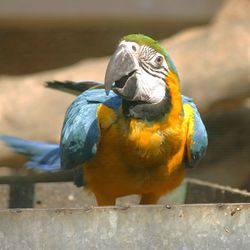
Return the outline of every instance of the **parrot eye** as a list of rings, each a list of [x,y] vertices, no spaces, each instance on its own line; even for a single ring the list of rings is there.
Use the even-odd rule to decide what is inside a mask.
[[[161,56],[157,56],[155,60],[155,61],[157,65],[161,65],[163,62],[163,57]]]
[[[132,45],[133,52],[134,50],[136,53],[137,49],[135,45],[134,45]]]

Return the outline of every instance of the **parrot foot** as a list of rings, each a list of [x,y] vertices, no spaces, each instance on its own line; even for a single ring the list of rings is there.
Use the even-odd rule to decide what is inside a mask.
[[[149,194],[143,194],[141,197],[140,203],[141,205],[152,204],[157,204],[158,201],[161,195],[155,194],[156,193],[151,193]]]

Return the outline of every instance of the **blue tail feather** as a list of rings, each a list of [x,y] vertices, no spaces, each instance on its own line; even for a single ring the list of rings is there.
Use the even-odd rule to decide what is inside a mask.
[[[61,163],[60,162],[60,152],[59,145],[55,144],[51,144],[45,143],[26,140],[10,136],[2,135],[0,135],[0,140],[4,141],[6,144],[16,152],[24,155],[28,157],[29,161],[25,164],[26,168],[31,169],[33,168],[45,171],[55,171],[60,170]]]

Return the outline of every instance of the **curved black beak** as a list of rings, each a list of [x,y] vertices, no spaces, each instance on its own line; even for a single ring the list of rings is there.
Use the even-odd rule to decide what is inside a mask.
[[[121,83],[127,76],[127,78],[138,69],[138,62],[129,50],[124,44],[120,44],[117,49],[111,58],[108,64],[105,76],[105,90],[107,95],[108,95],[110,90],[111,90],[114,83],[119,81],[119,79]]]

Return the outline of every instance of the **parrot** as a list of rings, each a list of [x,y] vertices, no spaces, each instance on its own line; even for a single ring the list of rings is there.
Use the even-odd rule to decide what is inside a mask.
[[[47,171],[74,170],[74,183],[79,187],[83,186],[94,193],[98,206],[114,205],[119,197],[136,194],[141,196],[140,204],[156,204],[160,197],[170,192],[181,184],[185,176],[186,169],[195,167],[205,155],[208,142],[207,132],[198,110],[192,98],[181,95],[177,70],[168,52],[161,46],[159,42],[148,36],[141,34],[132,34],[124,36],[120,41],[114,53],[109,60],[105,74],[104,82],[87,81],[75,82],[62,82],[56,81],[47,83],[48,87],[78,95],[66,112],[61,134],[60,145],[26,140],[6,135],[0,135],[0,139],[17,152],[26,155],[29,159],[25,167]]]

